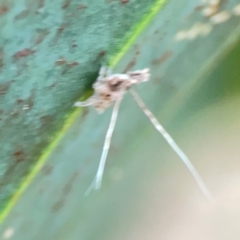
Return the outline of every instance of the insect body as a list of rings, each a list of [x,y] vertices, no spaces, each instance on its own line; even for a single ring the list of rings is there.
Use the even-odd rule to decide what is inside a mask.
[[[104,112],[114,102],[114,106],[109,127],[106,135],[102,153],[98,169],[94,180],[90,186],[86,193],[87,194],[93,189],[99,189],[101,186],[102,179],[107,156],[110,146],[112,136],[116,122],[120,103],[125,93],[129,90],[133,97],[145,114],[153,124],[157,131],[159,131],[171,147],[177,154],[183,162],[187,167],[195,179],[203,193],[211,200],[213,200],[208,190],[200,176],[188,158],[182,150],[178,146],[170,135],[166,131],[158,121],[152,113],[146,106],[137,93],[132,87],[133,85],[148,81],[150,78],[149,69],[145,69],[126,73],[127,74],[111,74],[111,71],[105,67],[101,67],[97,81],[93,85],[94,93],[92,97],[87,100],[83,102],[76,102],[73,106],[79,107],[83,107],[93,105],[99,113]]]
[[[132,85],[141,83],[149,80],[150,76],[149,69],[146,69],[138,71],[131,72],[124,74],[111,74],[110,70],[103,66],[100,70],[98,79],[93,85],[94,95],[84,102],[78,102],[73,105],[76,106],[87,106],[91,105],[95,107],[98,112],[101,113],[105,111],[110,105],[123,97],[126,92]]]

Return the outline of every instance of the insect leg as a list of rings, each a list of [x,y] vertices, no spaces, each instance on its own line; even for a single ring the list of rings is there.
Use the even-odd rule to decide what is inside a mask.
[[[106,66],[103,65],[103,67],[102,65],[99,71],[99,74],[98,79],[102,79],[111,75],[112,73],[110,68]]]
[[[176,143],[173,139],[158,121],[152,113],[146,106],[136,91],[132,89],[130,89],[130,91],[136,101],[145,114],[149,119],[157,130],[158,130],[168,143],[181,159],[183,162],[187,167],[196,181],[202,191],[206,196],[208,199],[212,201],[213,199],[205,184],[204,183],[199,174],[191,162],[185,154]]]
[[[114,130],[117,119],[119,108],[122,99],[120,96],[115,103],[112,114],[109,127],[106,135],[102,153],[98,168],[96,175],[93,182],[88,189],[85,194],[86,195],[88,195],[92,189],[100,189],[104,171],[106,160],[110,146],[111,142],[112,135]]]

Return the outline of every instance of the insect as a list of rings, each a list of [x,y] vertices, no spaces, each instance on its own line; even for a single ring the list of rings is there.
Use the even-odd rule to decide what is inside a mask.
[[[77,102],[73,105],[76,107],[81,107],[92,106],[100,113],[102,113],[113,104],[114,105],[110,122],[105,138],[104,144],[97,172],[94,179],[92,183],[86,192],[86,196],[91,190],[96,189],[94,190],[100,189],[107,157],[111,142],[112,135],[115,127],[119,110],[119,107],[125,93],[130,92],[137,103],[144,113],[149,119],[153,125],[160,133],[180,158],[189,170],[199,186],[201,190],[206,196],[210,200],[212,200],[212,197],[200,176],[197,171],[188,158],[185,154],[175,142],[173,139],[158,121],[151,111],[147,107],[138,94],[132,87],[137,84],[149,81],[150,77],[150,71],[148,68],[141,70],[134,71],[121,74],[112,74],[111,70],[104,66],[99,70],[99,75],[96,81],[93,85],[94,93],[90,98],[83,102]]]

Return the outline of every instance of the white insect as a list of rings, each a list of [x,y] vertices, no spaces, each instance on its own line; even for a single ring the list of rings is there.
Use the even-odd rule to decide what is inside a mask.
[[[115,104],[113,110],[109,127],[106,135],[102,153],[98,169],[95,177],[92,183],[88,189],[86,195],[93,189],[100,189],[102,181],[106,160],[107,156],[110,146],[112,136],[115,126],[118,114],[120,103],[125,93],[129,90],[135,100],[154,126],[162,135],[168,143],[181,159],[187,167],[195,179],[201,190],[206,195],[209,200],[212,200],[212,197],[200,176],[188,158],[184,153],[178,146],[170,135],[166,131],[158,121],[149,109],[148,109],[135,90],[131,88],[133,85],[148,81],[150,77],[149,69],[145,69],[131,72],[127,72],[126,74],[112,74],[109,68],[105,67],[101,67],[97,81],[93,85],[94,93],[92,97],[87,100],[83,102],[76,102],[73,106],[79,107],[94,106],[99,113],[103,112],[113,103]]]

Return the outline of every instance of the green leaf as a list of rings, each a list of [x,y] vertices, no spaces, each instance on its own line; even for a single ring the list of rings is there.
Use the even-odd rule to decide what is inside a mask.
[[[28,112],[20,113],[21,118],[5,121],[1,133],[5,136],[6,148],[12,151],[15,141],[21,141],[20,146],[29,147],[28,161],[20,161],[20,166],[13,169],[5,180],[4,185],[13,196],[7,203],[0,218],[3,222],[1,228],[2,235],[10,228],[15,229],[11,239],[85,239],[142,239],[148,239],[152,226],[160,230],[153,233],[156,240],[162,234],[178,234],[167,227],[170,221],[178,220],[184,226],[192,226],[179,220],[182,215],[180,210],[196,204],[206,204],[204,197],[182,163],[151,125],[132,98],[128,94],[122,104],[109,155],[107,161],[107,166],[101,190],[84,197],[85,192],[94,178],[101,153],[105,134],[110,120],[111,108],[99,116],[93,108],[72,111],[71,106],[93,82],[101,60],[97,58],[97,52],[109,49],[106,54],[106,60],[116,73],[134,69],[149,67],[151,71],[151,81],[138,86],[137,90],[145,102],[160,121],[165,126],[194,163],[211,190],[215,188],[222,190],[211,177],[212,171],[208,170],[219,156],[216,151],[211,152],[208,145],[212,144],[213,151],[217,147],[213,135],[219,133],[222,138],[228,133],[238,129],[239,114],[222,122],[217,120],[233,113],[239,105],[239,101],[226,104],[221,108],[215,105],[234,98],[239,92],[239,84],[236,80],[240,73],[236,66],[240,59],[239,40],[240,29],[238,16],[234,16],[232,9],[239,3],[234,0],[220,6],[219,11],[228,11],[231,18],[220,24],[211,24],[210,19],[201,15],[202,8],[193,1],[170,1],[162,8],[164,1],[149,2],[143,1],[131,1],[122,5],[118,2],[102,3],[89,3],[81,14],[76,11],[77,1],[72,1],[65,11],[57,4],[57,0],[49,4],[49,10],[42,10],[41,14],[48,14],[46,23],[60,33],[55,45],[50,37],[38,47],[33,48],[35,52],[21,60],[15,58],[8,67],[16,65],[18,70],[24,68],[24,64],[31,64],[32,69],[21,73],[13,83],[17,90],[10,89],[3,97],[11,103],[19,93],[28,95],[33,88],[34,104]],[[211,31],[205,36],[198,35],[191,39],[175,40],[180,31],[188,32],[200,23],[210,27]],[[72,62],[79,61],[79,65],[70,67],[65,63],[59,66],[53,66],[60,55]],[[66,21],[66,29],[57,30],[56,23],[59,19]],[[72,50],[67,44],[73,41],[80,43],[80,49]],[[59,79],[56,87],[46,90],[53,79]],[[32,15],[34,28],[40,23],[37,17],[30,14],[26,20]],[[39,119],[44,116],[44,128],[40,127]],[[205,148],[211,157],[207,159],[203,153]],[[24,178],[19,188],[15,189],[20,178]],[[221,182],[223,180],[220,175],[213,175]],[[3,202],[10,194],[4,193]],[[3,167],[8,158],[4,157]],[[218,144],[223,148],[226,143]],[[5,107],[11,110],[11,104]],[[54,121],[45,116],[51,116]]]

